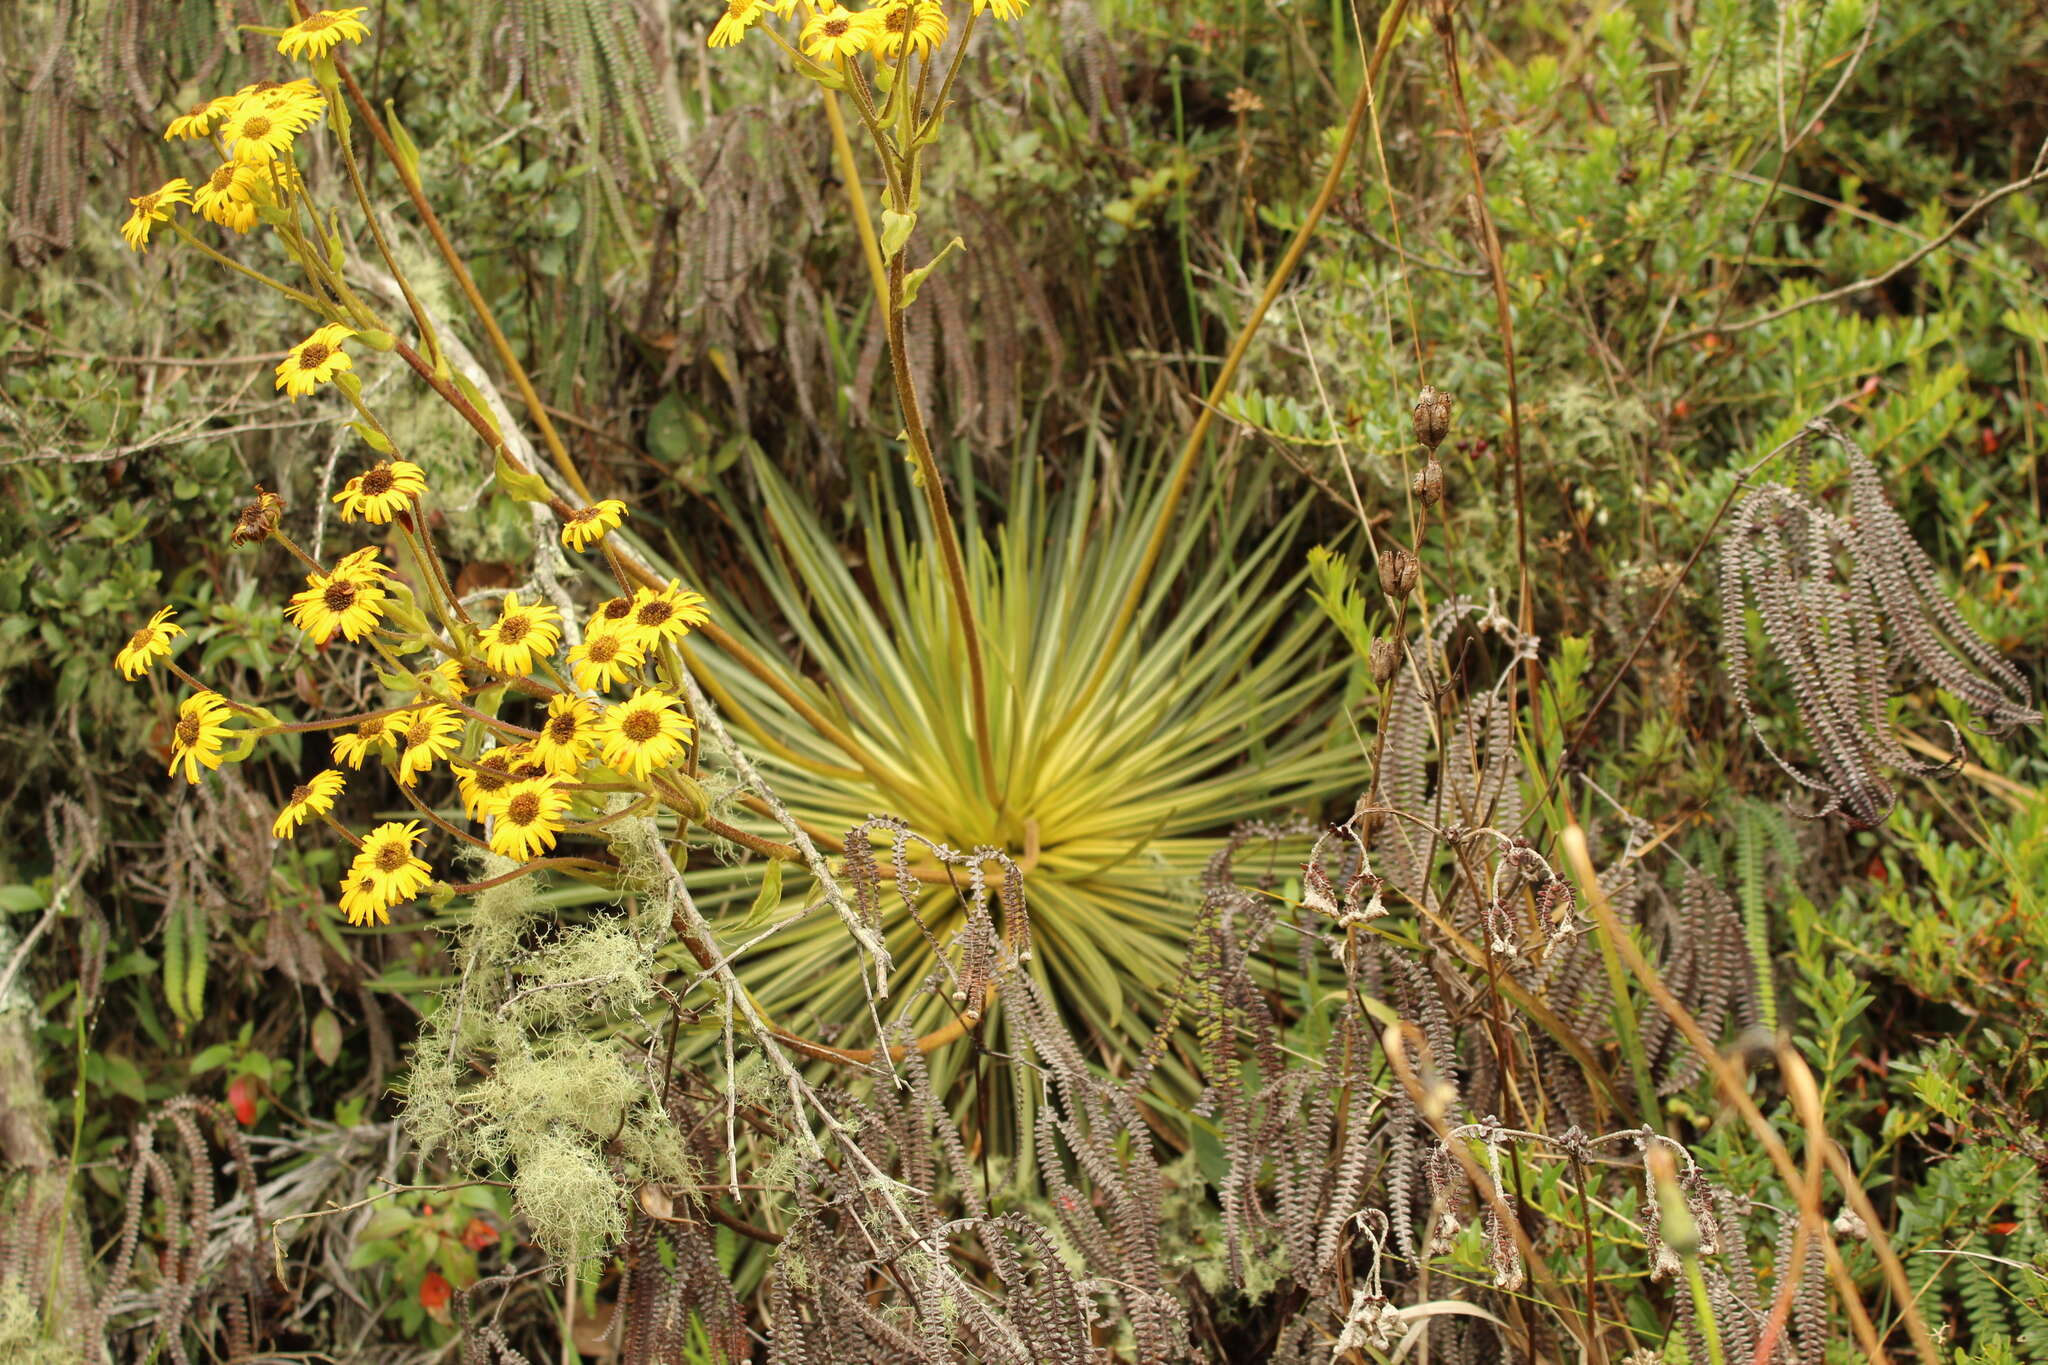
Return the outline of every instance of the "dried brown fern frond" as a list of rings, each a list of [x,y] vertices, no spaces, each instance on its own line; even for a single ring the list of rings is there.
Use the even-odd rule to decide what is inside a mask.
[[[1840,811],[1860,825],[1875,826],[1889,814],[1897,795],[1883,768],[1929,777],[1951,771],[1962,758],[1961,735],[1949,726],[1956,753],[1943,764],[1918,760],[1900,743],[1887,712],[1902,666],[1911,664],[1924,679],[1961,700],[1993,734],[2040,722],[2029,681],[1971,628],[1940,588],[1931,563],[1887,499],[1876,469],[1863,450],[1829,422],[1815,421],[1798,447],[1792,482],[1764,484],[1740,501],[1723,540],[1720,585],[1724,662],[1739,707],[1770,758],[1793,780],[1819,797],[1812,819]],[[1771,657],[1785,670],[1817,771],[1801,770],[1765,738],[1750,693],[1749,612],[1754,610]],[[1847,461],[1847,514],[1828,509],[1809,485],[1811,446],[1822,439],[1835,443]]]

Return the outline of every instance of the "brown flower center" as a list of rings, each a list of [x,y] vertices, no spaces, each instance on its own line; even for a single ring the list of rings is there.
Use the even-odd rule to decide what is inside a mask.
[[[502,817],[515,825],[524,826],[537,822],[541,812],[541,802],[538,796],[529,792],[523,792],[513,797],[507,804]]]
[[[408,748],[424,745],[432,738],[434,726],[428,719],[423,717],[413,721],[408,727],[405,733],[405,743]]]
[[[599,635],[588,642],[586,654],[591,663],[608,664],[616,657],[623,643],[616,637],[607,635]]]
[[[571,743],[576,737],[580,728],[580,719],[573,711],[552,717],[545,726],[547,737],[559,744]]]
[[[531,623],[527,617],[522,614],[505,617],[499,624],[498,634],[501,642],[508,645],[517,643],[525,638],[531,631]]]
[[[224,164],[213,172],[209,177],[209,186],[215,193],[226,193],[235,181],[236,167]]]
[[[144,628],[135,632],[131,639],[129,646],[130,650],[140,650],[155,642],[155,630],[151,628]]]
[[[325,29],[335,23],[335,17],[325,12],[319,12],[301,21],[298,26],[302,32],[312,33]]]
[[[639,608],[635,615],[636,623],[646,628],[657,629],[666,623],[674,614],[674,606],[666,600],[657,598],[644,603]]]
[[[286,804],[290,806],[295,806],[305,801],[312,791],[311,785],[301,784],[294,788]]]
[[[331,612],[338,614],[348,611],[355,603],[358,590],[356,585],[348,580],[343,579],[330,582],[324,589],[322,595],[323,605]]]
[[[409,846],[395,842],[390,842],[379,847],[375,856],[375,865],[380,872],[393,873],[404,867],[411,858]]]
[[[381,740],[384,736],[386,729],[386,718],[378,717],[360,722],[356,730],[357,737],[365,741]]]
[[[893,34],[906,34],[913,28],[915,11],[907,5],[889,13],[885,20],[885,28]]]
[[[311,369],[324,363],[331,354],[330,348],[324,343],[311,340],[302,346],[299,359],[300,368]],[[365,475],[365,490],[368,491],[369,476]]]
[[[148,218],[156,212],[160,197],[158,193],[153,192],[140,197],[135,204],[137,215]]]
[[[826,22],[821,31],[826,38],[836,39],[842,37],[851,29],[853,22],[849,19],[834,19]]]
[[[380,496],[390,491],[395,482],[395,475],[387,468],[380,466],[361,475],[361,491],[368,496]]]
[[[623,597],[615,597],[606,601],[600,609],[600,614],[604,620],[615,622],[622,620],[631,613],[632,605],[630,599]]]
[[[195,718],[187,717],[179,721],[174,729],[177,742],[181,747],[189,749],[197,744],[201,731],[201,722]]]
[[[241,130],[242,137],[249,139],[261,139],[269,135],[272,127],[271,120],[261,114],[248,118],[244,123]]]
[[[644,744],[658,736],[662,730],[661,718],[656,711],[643,709],[629,712],[621,723],[621,731],[629,739],[636,743]]]

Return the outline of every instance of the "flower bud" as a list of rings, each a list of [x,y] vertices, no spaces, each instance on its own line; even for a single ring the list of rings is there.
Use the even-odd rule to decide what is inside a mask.
[[[1414,434],[1418,442],[1432,451],[1436,450],[1448,434],[1452,397],[1447,393],[1426,384],[1421,390],[1413,407]]]
[[[1382,551],[1378,559],[1378,575],[1383,592],[1396,602],[1405,599],[1415,586],[1419,575],[1419,563],[1412,552],[1397,547]]]
[[[1371,675],[1375,683],[1383,686],[1392,680],[1398,671],[1403,658],[1402,643],[1391,637],[1382,636],[1374,639],[1371,644],[1369,654],[1369,664]]]
[[[1424,507],[1434,506],[1442,501],[1444,490],[1444,468],[1432,453],[1424,468],[1412,477],[1411,490],[1417,501]]]

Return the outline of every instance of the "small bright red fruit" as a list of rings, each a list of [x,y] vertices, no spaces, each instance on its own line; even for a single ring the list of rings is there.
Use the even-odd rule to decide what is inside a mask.
[[[257,1119],[256,1087],[248,1077],[238,1077],[231,1081],[227,1089],[227,1100],[239,1124],[245,1127],[252,1126]]]
[[[462,1244],[473,1251],[479,1251],[497,1244],[499,1237],[498,1231],[489,1223],[480,1218],[472,1218],[466,1226],[461,1236]]]
[[[430,1270],[419,1283],[418,1296],[421,1306],[431,1313],[446,1308],[452,1296],[452,1285],[438,1270]]]

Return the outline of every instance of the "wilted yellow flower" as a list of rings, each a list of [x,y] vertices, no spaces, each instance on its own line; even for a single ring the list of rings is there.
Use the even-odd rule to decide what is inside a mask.
[[[677,699],[657,690],[640,689],[627,701],[607,708],[594,731],[606,766],[637,781],[673,762],[681,753],[694,725],[688,718],[675,710]]]
[[[235,107],[236,101],[234,96],[220,96],[206,101],[170,122],[164,136],[166,141],[176,138],[191,140],[206,137],[215,122],[225,118]]]
[[[635,593],[631,612],[621,628],[626,637],[645,651],[654,651],[663,641],[677,641],[688,635],[692,628],[707,623],[709,619],[704,597],[694,591],[681,589],[677,581],[671,580],[667,586],[658,590],[643,587]]]
[[[944,41],[948,31],[948,20],[940,0],[888,0],[885,4],[870,12],[879,16],[877,33],[874,42],[875,52],[884,57],[895,59],[907,49],[921,56],[927,56]]]
[[[571,797],[555,780],[544,778],[511,784],[488,801],[483,810],[493,819],[489,843],[494,852],[517,861],[527,861],[554,847]]]
[[[133,250],[139,251],[145,249],[153,223],[170,221],[172,208],[190,204],[189,182],[181,176],[165,183],[155,191],[130,199],[132,212],[121,228],[121,233]]]
[[[331,500],[341,505],[343,521],[352,521],[359,515],[372,524],[385,524],[428,491],[422,468],[408,460],[380,461],[376,466],[351,478]],[[345,369],[347,358],[342,357]]]
[[[570,649],[567,656],[577,688],[587,691],[608,692],[613,685],[625,682],[645,661],[645,652],[624,634],[617,631],[601,631],[589,634],[583,643]]]
[[[571,513],[562,526],[561,537],[565,546],[581,551],[600,540],[612,529],[616,528],[627,514],[626,504],[617,499],[604,499],[593,505],[581,508]]]
[[[340,907],[350,924],[389,923],[388,909],[415,896],[431,882],[431,867],[413,853],[422,831],[418,822],[388,822],[375,828],[365,839],[343,880]]]
[[[317,58],[325,55],[344,40],[358,43],[367,38],[369,30],[357,17],[368,7],[352,7],[338,10],[322,10],[288,27],[280,37],[278,52],[295,60]]]
[[[401,747],[399,755],[399,782],[406,787],[415,785],[420,774],[430,770],[435,761],[451,755],[457,746],[462,725],[461,716],[449,707],[439,703],[428,703],[403,712],[394,723],[394,734]]]
[[[530,742],[532,755],[550,774],[566,777],[577,773],[587,757],[599,716],[593,704],[571,694],[561,693],[550,699],[547,718],[541,727],[539,737]]]
[[[311,393],[321,384],[330,382],[338,372],[352,368],[352,360],[341,348],[343,342],[354,335],[352,330],[339,324],[327,324],[290,350],[285,360],[277,366],[275,387],[286,391],[291,398]]]
[[[224,742],[229,733],[226,722],[232,714],[223,697],[213,691],[199,691],[181,703],[179,720],[173,728],[171,761],[168,773],[176,776],[182,763],[188,783],[197,784],[200,780],[199,766],[217,770],[223,759]]]
[[[520,676],[530,673],[536,658],[552,654],[560,642],[559,613],[553,606],[543,603],[521,604],[516,591],[507,594],[502,604],[500,620],[480,632],[479,646],[487,663],[500,672]]]
[[[134,633],[127,644],[117,654],[115,663],[127,680],[133,681],[148,671],[157,659],[169,657],[173,637],[184,633],[183,628],[170,621],[174,609],[167,606],[159,609],[142,628]]]
[[[361,720],[353,731],[336,736],[331,745],[331,752],[335,762],[345,762],[352,768],[359,769],[372,749],[391,749],[394,744],[393,726],[394,716],[380,715]]]
[[[376,548],[368,547],[345,558],[330,572],[308,574],[307,587],[292,597],[286,614],[317,643],[325,644],[338,630],[352,643],[371,631],[383,613],[383,604],[388,596],[382,576],[389,571],[376,561]]]
[[[299,825],[310,815],[326,815],[345,786],[344,776],[338,771],[328,768],[294,789],[273,823],[273,837],[291,838]]]
[[[247,232],[257,221],[257,211],[251,197],[251,189],[256,179],[255,168],[245,163],[227,162],[216,168],[194,193],[193,204],[205,219],[240,233]]]
[[[836,2],[819,8],[799,34],[805,53],[814,59],[829,60],[857,54],[868,49],[876,35],[876,17],[873,11],[854,13]]]

